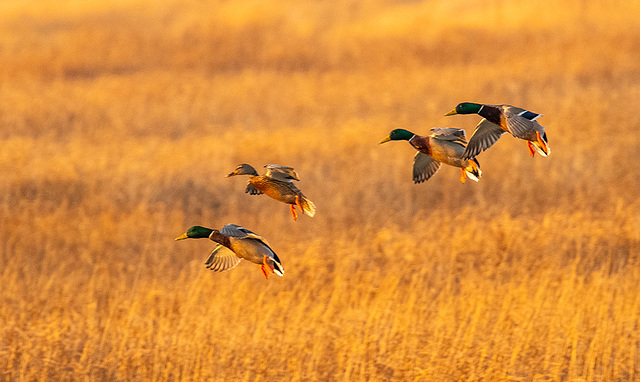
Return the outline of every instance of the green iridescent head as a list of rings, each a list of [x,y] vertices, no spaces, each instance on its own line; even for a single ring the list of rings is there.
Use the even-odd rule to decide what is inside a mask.
[[[475,114],[479,112],[483,105],[482,104],[474,103],[465,102],[458,104],[453,110],[446,114],[444,115],[447,116],[458,114]]]
[[[193,226],[186,230],[188,231],[174,240],[181,240],[189,238],[209,238],[209,237],[213,231],[212,229],[207,228],[200,226]]]
[[[403,129],[395,129],[384,139],[380,142],[380,144],[394,140],[410,140],[415,134],[407,130]]]

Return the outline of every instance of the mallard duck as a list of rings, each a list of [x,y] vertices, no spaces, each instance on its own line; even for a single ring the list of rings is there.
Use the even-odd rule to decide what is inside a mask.
[[[207,268],[216,271],[224,271],[232,269],[237,266],[242,259],[261,265],[261,270],[267,279],[269,273],[274,273],[280,276],[284,276],[284,270],[278,257],[270,247],[265,239],[249,230],[240,226],[233,224],[227,224],[220,230],[211,229],[200,226],[192,226],[185,233],[174,240],[181,240],[189,238],[207,238],[219,244],[213,250],[205,264]]]
[[[508,105],[491,105],[465,102],[457,105],[455,109],[444,115],[448,116],[458,114],[478,114],[484,118],[476,127],[462,156],[463,159],[472,158],[491,147],[505,132],[510,132],[513,136],[527,141],[529,152],[533,158],[536,152],[545,157],[550,154],[545,128],[535,120],[543,115],[520,108]]]
[[[264,194],[272,198],[290,205],[290,209],[294,220],[297,220],[297,214],[295,206],[299,207],[303,214],[305,213],[311,217],[315,214],[315,205],[308,199],[303,194],[292,182],[294,180],[298,181],[300,180],[293,168],[285,166],[270,164],[263,166],[267,168],[265,175],[259,175],[253,167],[247,164],[239,164],[233,172],[229,173],[226,177],[238,175],[249,175],[249,180],[245,192],[251,195],[257,195]]]
[[[461,168],[462,175],[460,180],[464,183],[467,177],[477,182],[481,175],[478,161],[474,158],[466,160],[461,159],[466,143],[464,130],[460,129],[450,128],[442,127],[444,128],[432,128],[429,136],[420,136],[404,129],[396,129],[391,132],[388,137],[382,140],[379,144],[394,140],[406,140],[419,152],[414,156],[413,175],[413,179],[416,184],[427,180],[438,171],[442,163]]]

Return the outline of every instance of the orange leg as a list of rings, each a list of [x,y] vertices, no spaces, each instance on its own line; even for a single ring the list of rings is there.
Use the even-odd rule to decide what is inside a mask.
[[[293,220],[297,220],[297,211],[296,213],[295,207],[292,203],[290,206],[290,208],[293,216]]]
[[[302,213],[303,214],[304,214],[304,210],[300,203],[299,196],[300,195],[296,195],[295,199],[295,203],[300,209]]]
[[[261,269],[266,279],[267,278],[268,280],[268,275],[269,273],[273,273],[273,269],[267,262],[267,256],[264,256],[263,261],[263,262],[261,265]],[[269,271],[266,270],[269,269]]]
[[[536,152],[536,151],[531,141],[527,141],[529,152],[532,157],[534,157]]]
[[[465,183],[466,179],[466,173],[464,169],[461,169],[462,173],[460,180],[463,183]]]

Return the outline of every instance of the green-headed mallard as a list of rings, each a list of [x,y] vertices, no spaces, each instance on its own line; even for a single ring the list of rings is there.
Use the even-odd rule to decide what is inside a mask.
[[[303,194],[292,182],[294,180],[299,181],[299,177],[292,167],[270,164],[263,166],[267,168],[265,175],[259,175],[253,167],[247,164],[239,164],[233,172],[229,173],[226,177],[238,175],[249,175],[249,180],[245,192],[254,195],[265,194],[276,200],[289,204],[294,220],[297,220],[297,214],[295,206],[299,207],[303,214],[306,212],[312,218],[315,213],[315,205],[308,199]]]
[[[380,144],[393,140],[406,140],[419,152],[414,156],[413,175],[413,179],[415,183],[420,183],[427,180],[438,171],[442,163],[461,168],[462,173],[461,178],[461,182],[465,182],[467,176],[477,182],[481,175],[478,161],[474,158],[463,160],[461,156],[465,149],[466,142],[464,130],[460,129],[441,127],[443,128],[432,128],[429,136],[420,136],[403,129],[396,129],[391,132],[388,137],[382,140]]]
[[[231,269],[237,266],[242,259],[261,265],[262,272],[268,279],[268,274],[272,272],[280,276],[284,276],[284,270],[278,257],[270,247],[265,239],[249,230],[240,226],[233,224],[227,224],[220,230],[211,229],[200,226],[189,227],[188,231],[174,240],[181,240],[189,238],[207,238],[219,244],[213,250],[209,258],[205,263],[209,269],[216,271],[223,271]]]
[[[513,136],[527,141],[530,155],[534,156],[536,151],[546,158],[550,153],[545,128],[535,120],[543,115],[520,108],[508,105],[491,105],[465,102],[457,105],[455,109],[444,116],[459,114],[478,114],[484,118],[477,126],[470,139],[462,158],[473,158],[490,147],[506,132],[510,132]]]

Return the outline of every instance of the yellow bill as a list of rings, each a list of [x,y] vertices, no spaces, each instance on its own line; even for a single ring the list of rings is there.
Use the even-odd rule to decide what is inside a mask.
[[[184,233],[184,234],[180,236],[175,239],[176,241],[179,240],[187,239],[188,237],[187,233]]]

